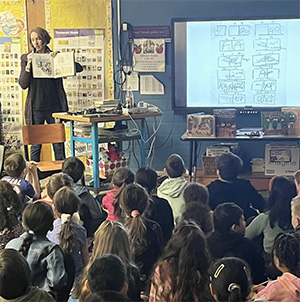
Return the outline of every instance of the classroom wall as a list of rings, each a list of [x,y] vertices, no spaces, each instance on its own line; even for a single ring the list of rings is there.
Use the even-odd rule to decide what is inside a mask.
[[[171,27],[171,18],[195,18],[199,17],[204,18],[209,18],[213,15],[217,17],[242,17],[246,19],[256,17],[262,18],[267,17],[271,18],[284,16],[286,18],[299,16],[299,0],[242,0],[238,1],[226,0],[119,0],[121,1],[113,0],[114,45],[115,69],[118,68],[117,52],[118,36],[117,28],[118,20],[118,8],[119,6],[120,25],[124,22],[128,23],[133,26],[167,25]],[[163,122],[156,139],[156,147],[152,164],[153,169],[161,170],[164,168],[164,164],[168,156],[173,153],[177,153],[181,155],[187,164],[189,159],[189,143],[181,141],[180,137],[186,131],[186,116],[174,115],[172,108],[171,76],[172,68],[171,43],[166,43],[166,71],[163,73],[151,73],[160,81],[164,84],[165,90],[165,95],[141,95],[135,92],[135,98],[136,102],[142,100],[157,106],[163,111]],[[260,142],[249,141],[245,142],[240,142],[241,150],[245,161],[249,161],[252,157],[264,157],[264,146],[268,141]],[[198,166],[201,166],[200,156],[203,154],[208,143],[203,142],[199,149]],[[122,32],[120,39],[122,48],[124,51],[127,41],[127,33]],[[122,97],[122,93],[118,93],[118,87],[116,87],[116,97]],[[131,159],[131,166],[136,169],[136,162]],[[152,123],[148,126],[152,130]]]

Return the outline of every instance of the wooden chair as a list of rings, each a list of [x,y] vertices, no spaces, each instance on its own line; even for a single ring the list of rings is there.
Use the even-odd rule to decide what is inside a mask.
[[[28,149],[28,145],[34,145],[54,143],[64,143],[66,139],[65,132],[65,127],[63,123],[59,123],[55,124],[51,124],[35,125],[23,126],[22,129],[23,142],[25,153],[25,158],[30,161]],[[42,172],[52,172],[61,171],[62,167],[63,159],[58,161],[42,161],[38,162],[38,169]],[[64,154],[64,147],[63,152]]]

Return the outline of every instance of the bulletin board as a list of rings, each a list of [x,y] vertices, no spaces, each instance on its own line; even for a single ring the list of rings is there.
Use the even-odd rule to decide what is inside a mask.
[[[105,29],[105,94],[106,92],[105,98],[114,98],[113,66],[112,24],[112,13],[111,0],[45,0],[46,28],[51,34],[53,36],[54,29],[73,28],[83,29],[92,28],[101,28]]]
[[[20,60],[21,54],[25,52],[27,48],[26,9],[25,0],[21,0],[17,1],[1,1],[0,12],[0,71],[0,98],[2,114],[3,129],[3,142],[8,147],[18,150],[22,147],[21,140],[22,114],[22,90],[18,84],[18,80],[21,68],[20,67]]]

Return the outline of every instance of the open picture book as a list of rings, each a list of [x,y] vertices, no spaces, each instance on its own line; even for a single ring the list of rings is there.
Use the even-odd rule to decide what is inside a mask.
[[[68,52],[66,53],[58,53],[54,58],[48,53],[42,53],[44,54],[37,53],[33,53],[32,58],[33,78],[57,78],[76,75],[75,74],[74,52]]]

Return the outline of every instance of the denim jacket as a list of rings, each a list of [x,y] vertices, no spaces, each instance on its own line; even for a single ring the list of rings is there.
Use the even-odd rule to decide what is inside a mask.
[[[65,269],[63,252],[58,244],[50,242],[46,237],[38,236],[34,236],[33,241],[30,246],[26,258],[32,272],[32,285],[38,287],[47,291],[53,290],[57,290],[65,286],[67,282],[67,275]],[[23,242],[24,238],[27,234],[26,232],[19,237],[12,240],[7,244],[5,248],[10,248],[18,251]]]

